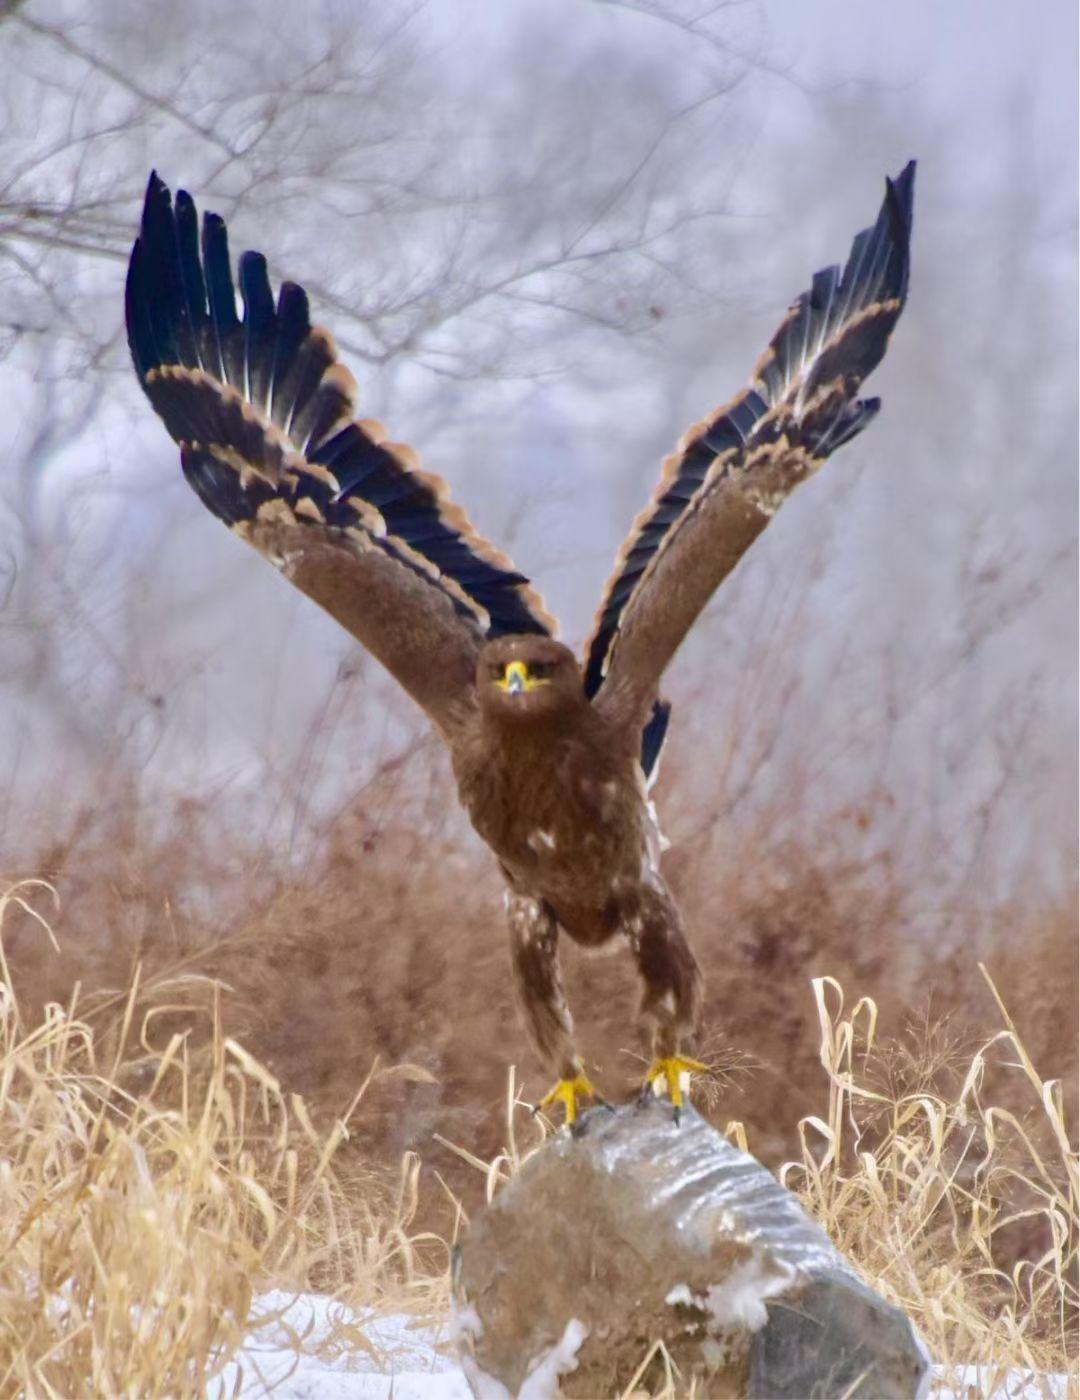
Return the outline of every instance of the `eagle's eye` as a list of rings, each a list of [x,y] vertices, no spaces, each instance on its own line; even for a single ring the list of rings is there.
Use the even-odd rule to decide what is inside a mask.
[[[492,663],[489,668],[490,676],[492,680],[497,681],[501,680],[505,675],[506,667],[506,663]]]
[[[554,664],[550,662],[534,662],[529,664],[529,670],[530,678],[537,680],[545,680],[550,678],[553,673],[554,668]]]

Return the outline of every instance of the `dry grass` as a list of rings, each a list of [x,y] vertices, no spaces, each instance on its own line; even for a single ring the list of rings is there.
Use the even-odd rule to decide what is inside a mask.
[[[445,1296],[445,1239],[541,1138],[520,1104],[547,1086],[527,1056],[507,1098],[506,1067],[524,1048],[512,1000],[491,861],[455,825],[437,772],[410,805],[408,784],[370,788],[302,878],[238,847],[190,808],[178,823],[143,823],[120,803],[112,823],[104,809],[50,851],[46,869],[65,897],[59,951],[52,948],[40,917],[50,892],[24,883],[4,896],[0,1124],[10,1160],[1,1169],[0,1335],[0,1388],[76,1394],[91,1376],[102,1393],[198,1394],[242,1336],[251,1291],[275,1284],[335,1291],[352,1305],[437,1310]],[[677,844],[671,869],[711,983],[707,1017],[716,1059],[730,1071],[706,1111],[772,1166],[794,1158],[786,1176],[875,1285],[907,1307],[941,1359],[1064,1370],[1075,1355],[1076,1177],[1064,1123],[1076,1121],[1075,908],[1003,910],[1000,926],[938,951],[900,880],[883,866],[768,845],[754,832],[730,852]],[[627,960],[569,957],[567,978],[589,1062],[609,1097],[631,1091],[639,1072],[632,1018],[637,989]],[[979,953],[1008,995],[1009,1021],[975,968]],[[845,1015],[837,983],[872,994]],[[418,1068],[369,1075],[375,1061]],[[1049,1090],[1034,1067],[1061,1077]]]
[[[1060,1081],[1041,1078],[996,987],[982,967],[1002,1024],[981,1043],[966,1048],[941,1024],[924,1024],[906,1041],[878,1042],[878,1006],[865,996],[846,1015],[844,990],[832,977],[813,979],[813,1002],[820,1026],[819,1059],[828,1090],[825,1109],[798,1122],[800,1157],[782,1165],[780,1175],[871,1285],[911,1317],[937,1363],[948,1368],[979,1367],[980,1394],[1005,1396],[1012,1372],[1074,1376],[1080,1356],[1080,1174],[1076,1147],[1070,1139]],[[550,1128],[518,1097],[513,1074],[508,1079],[505,1147],[488,1162],[458,1144],[446,1144],[481,1175],[488,1201],[543,1143]],[[659,1337],[624,1392],[623,1400],[648,1395],[667,1400],[690,1394]],[[743,1149],[756,1149],[742,1122],[732,1121],[725,1131]],[[1075,1378],[1067,1394],[1076,1400]]]
[[[0,1394],[201,1395],[245,1335],[253,1290],[273,1285],[334,1291],[356,1309],[393,1305],[428,1311],[443,1302],[443,1273],[417,1268],[417,1257],[434,1242],[410,1234],[418,1176],[416,1161],[405,1161],[400,1191],[387,1191],[343,1157],[352,1111],[326,1131],[315,1129],[302,1099],[288,1091],[222,1027],[219,987],[191,974],[143,984],[137,976],[124,996],[82,1003],[77,988],[66,1005],[51,1004],[35,1025],[24,1020],[0,943],[0,1136],[6,1151],[0,1170]],[[0,924],[16,908],[52,937],[40,908],[50,892],[44,885],[24,882],[0,894]],[[203,1049],[194,1051],[186,1033],[157,1035],[158,1023],[180,1005],[188,1014],[201,999],[209,1025]],[[351,1111],[357,1109],[371,1078],[354,1095]]]
[[[876,1045],[877,1006],[864,997],[845,1015],[843,989],[830,978],[815,979],[813,987],[821,1031],[820,1058],[828,1080],[827,1110],[802,1120],[800,1159],[786,1164],[780,1174],[872,1285],[911,1316],[938,1363],[955,1366],[976,1362],[992,1376],[1013,1366],[1040,1373],[1075,1371],[1077,1355],[1080,1182],[1076,1150],[1068,1132],[1060,1081],[1041,1077],[990,977],[1001,1026],[967,1056],[938,1028],[911,1049]],[[1006,1108],[1000,1101],[1003,1078],[1013,1081]]]
[[[324,850],[302,870],[285,869],[251,832],[223,830],[213,810],[184,804],[172,815],[141,813],[121,793],[52,842],[39,867],[63,894],[64,936],[57,956],[21,917],[12,918],[7,943],[25,1007],[65,1000],[76,982],[91,990],[125,986],[138,963],[148,978],[193,971],[219,979],[229,1031],[309,1106],[315,1122],[328,1125],[343,1114],[372,1061],[420,1063],[431,1076],[427,1083],[373,1083],[365,1100],[365,1159],[394,1170],[404,1152],[417,1152],[468,1203],[480,1198],[476,1175],[433,1141],[436,1132],[489,1160],[499,1152],[506,1068],[516,1061],[524,1097],[538,1099],[548,1085],[522,1034],[512,995],[497,869],[460,817],[445,766],[423,751],[410,766],[388,767],[327,830]],[[814,828],[805,844],[770,845],[764,825],[712,840],[706,821],[669,803],[674,845],[668,867],[707,977],[706,1048],[734,1070],[708,1109],[713,1122],[744,1121],[759,1156],[773,1168],[799,1151],[798,1121],[816,1111],[821,1096],[817,1020],[807,983],[825,974],[876,998],[883,1026],[950,1018],[956,1033],[974,1035],[993,1009],[975,963],[981,957],[1009,993],[1010,1008],[1034,1062],[1054,1066],[1075,1113],[1077,944],[1073,901],[1042,910],[1033,901],[944,937],[944,919],[881,858],[859,860]],[[566,980],[589,1070],[609,1099],[632,1094],[640,1077],[642,1048],[634,1015],[640,989],[629,957],[587,958],[568,948]],[[444,1232],[451,1227],[439,1193],[427,1191],[421,1201],[424,1225]],[[176,1012],[169,1024],[198,1038],[207,1026]]]

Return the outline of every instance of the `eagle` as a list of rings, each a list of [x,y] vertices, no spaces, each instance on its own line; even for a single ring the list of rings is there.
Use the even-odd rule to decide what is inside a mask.
[[[286,280],[274,300],[264,255],[245,251],[237,262],[238,307],[225,223],[211,212],[200,223],[192,197],[151,174],[126,279],[126,328],[134,369],[151,404],[178,445],[183,474],[205,506],[331,615],[389,671],[446,741],[461,802],[505,876],[511,962],[524,1023],[555,1084],[540,1102],[575,1124],[581,1099],[598,1096],[577,1050],[560,967],[559,934],[591,949],[623,944],[633,959],[643,987],[640,1012],[652,1052],[642,1091],[669,1096],[677,1117],[692,1074],[705,1068],[690,1056],[702,1001],[702,975],[660,867],[661,839],[649,790],[671,714],[659,691],[666,668],[701,611],[793,490],[875,417],[881,400],[857,397],[862,382],[881,360],[906,300],[915,167],[912,161],[887,186],[876,222],[855,237],[845,265],[823,268],[793,302],[742,391],[684,433],[619,553],[581,660],[561,641],[539,595],[506,554],[480,536],[441,478],[423,470],[412,447],[391,440],[379,422],[356,417],[356,385],[327,331],[312,324],[305,290]]]

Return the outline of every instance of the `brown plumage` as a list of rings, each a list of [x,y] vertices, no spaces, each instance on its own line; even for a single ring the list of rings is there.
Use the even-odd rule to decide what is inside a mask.
[[[386,441],[379,424],[354,418],[355,386],[326,332],[310,325],[304,291],[285,282],[274,305],[263,257],[246,252],[238,264],[244,316],[238,315],[224,224],[210,213],[199,230],[193,202],[152,176],[127,276],[128,339],[139,381],[180,448],[183,471],[205,504],[334,617],[381,661],[430,717],[448,744],[462,803],[505,874],[513,967],[526,1021],[536,1046],[561,1081],[556,1092],[573,1120],[578,1094],[591,1090],[576,1050],[556,950],[560,930],[586,947],[624,940],[643,981],[642,1015],[652,1030],[653,1077],[680,1101],[685,1049],[700,1010],[701,976],[659,867],[660,839],[646,790],[666,729],[669,708],[657,696],[662,674],[697,615],[791,491],[868,422],[880,405],[855,397],[861,382],[880,360],[906,297],[914,167],[911,163],[887,191],[877,223],[856,237],[846,267],[822,270],[791,309],[742,393],[685,435],[616,561],[582,665],[558,640],[541,600],[504,554],[479,537],[440,479],[421,471],[412,449]]]

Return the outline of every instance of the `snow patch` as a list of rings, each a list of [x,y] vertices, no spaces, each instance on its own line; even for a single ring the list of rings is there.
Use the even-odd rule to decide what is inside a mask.
[[[271,1395],[287,1400],[417,1400],[472,1400],[470,1389],[459,1365],[439,1349],[448,1339],[446,1326],[418,1326],[414,1318],[404,1314],[356,1313],[330,1296],[271,1290],[254,1298],[245,1343],[207,1390],[207,1400],[221,1400],[234,1396],[249,1400]]]
[[[753,1333],[760,1330],[769,1319],[764,1300],[786,1292],[797,1279],[799,1271],[794,1265],[778,1259],[755,1256],[736,1265],[722,1283],[710,1285],[707,1290],[707,1306],[719,1330],[745,1329]]]
[[[468,1341],[482,1337],[484,1332],[483,1324],[475,1307],[470,1304],[466,1306],[455,1306],[452,1310],[448,1327],[448,1339],[455,1344],[463,1340]]]
[[[934,1400],[970,1400],[971,1396],[992,1397],[996,1400],[1074,1400],[1078,1393],[1077,1378],[1063,1373],[1037,1374],[1018,1369],[1004,1371],[1000,1367],[969,1364],[957,1367],[937,1366],[933,1368],[930,1393]]]
[[[736,1265],[722,1283],[709,1285],[704,1295],[694,1293],[686,1282],[675,1284],[664,1297],[667,1305],[693,1308],[705,1316],[707,1336],[703,1341],[707,1361],[713,1364],[708,1352],[716,1350],[716,1337],[738,1331],[757,1332],[766,1324],[769,1315],[764,1300],[786,1292],[799,1276],[799,1270],[789,1263],[768,1257],[754,1256]]]
[[[666,1296],[664,1301],[671,1306],[682,1305],[696,1308],[704,1312],[706,1306],[706,1300],[700,1295],[694,1294],[686,1283],[679,1283],[674,1286]]]
[[[410,1315],[357,1314],[329,1296],[272,1290],[254,1298],[246,1343],[207,1390],[207,1400],[223,1400],[234,1395],[246,1400],[272,1396],[277,1400],[473,1400],[463,1367],[441,1351],[452,1339],[479,1335],[479,1319],[469,1307],[442,1326],[419,1324]],[[1040,1375],[988,1365],[934,1366],[929,1391],[934,1400],[971,1400],[972,1395],[1003,1400],[1077,1400],[1076,1378],[1062,1373]],[[762,1299],[784,1290],[789,1280],[745,1276],[736,1284],[736,1276],[745,1264],[735,1270],[725,1285],[710,1287],[708,1299],[693,1293],[687,1283],[675,1284],[666,1297],[667,1304],[691,1306],[711,1314],[709,1330],[733,1326],[737,1315],[765,1313]],[[578,1319],[570,1320],[559,1343],[535,1362],[519,1393],[518,1400],[547,1400],[558,1395],[558,1377],[577,1368],[577,1354],[589,1331]],[[479,1400],[513,1400],[506,1387],[465,1359]],[[702,1349],[720,1343],[707,1336]]]
[[[578,1363],[577,1354],[589,1331],[588,1327],[576,1318],[571,1318],[567,1323],[561,1340],[545,1354],[535,1360],[518,1393],[518,1400],[552,1400],[559,1395],[559,1375],[576,1370]]]
[[[471,1357],[464,1357],[462,1363],[473,1395],[478,1400],[514,1400],[508,1390],[502,1383],[479,1368]]]

